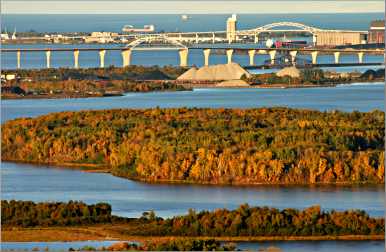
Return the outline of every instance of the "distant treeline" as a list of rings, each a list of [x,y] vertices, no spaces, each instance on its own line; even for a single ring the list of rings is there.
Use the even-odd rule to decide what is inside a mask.
[[[95,111],[67,112],[49,114],[32,119],[25,118],[9,121],[2,125],[2,159],[29,162],[82,165],[93,164],[109,168],[114,175],[148,181],[177,181],[199,183],[228,184],[303,184],[326,183],[384,183],[384,139],[385,135],[384,112],[379,111],[346,113],[337,111],[327,112],[282,108],[236,109],[191,109],[185,108],[165,109],[156,108],[141,110],[122,109]]]
[[[385,76],[385,69],[372,70],[368,70],[358,76],[352,73],[342,74],[336,74],[336,77],[327,76],[326,72],[321,69],[316,68],[304,69],[300,71],[300,77],[279,76],[275,73],[257,74],[253,74],[248,78],[244,79],[253,85],[266,84],[272,84],[305,85],[319,85],[328,84],[347,83],[355,81],[365,81],[384,80]]]
[[[132,235],[142,235],[146,236],[150,235],[159,236],[167,235],[178,236],[207,236],[211,237],[224,236],[322,236],[329,235],[333,236],[342,235],[375,235],[384,234],[384,219],[370,217],[363,211],[357,210],[353,210],[341,212],[333,211],[329,212],[321,211],[320,206],[315,206],[302,210],[290,209],[279,210],[274,208],[262,207],[251,207],[245,204],[234,210],[220,209],[213,211],[202,211],[197,213],[191,209],[188,215],[180,216],[164,220],[151,221],[143,225],[137,226],[129,225],[125,233]]]
[[[36,203],[29,201],[1,200],[1,224],[4,226],[20,226],[24,227],[41,226],[67,226],[84,224],[105,223],[111,223],[111,205],[104,203],[100,203],[93,205],[87,205],[83,202],[71,201],[67,203],[56,202]]]
[[[92,93],[96,92],[102,94],[115,91],[124,92],[139,92],[162,91],[177,91],[188,90],[180,85],[175,84],[167,81],[161,83],[153,82],[147,82],[124,80],[111,80],[103,81],[81,80],[66,80],[64,81],[50,81],[28,82],[24,82],[19,85],[26,93],[31,92],[45,93],[54,92],[54,93],[59,92],[72,93],[76,92],[81,93]]]
[[[116,67],[112,66],[104,68],[81,68],[77,69],[73,68],[60,68],[38,69],[3,70],[2,74],[15,74],[22,79],[20,80],[27,79],[33,81],[51,81],[74,80],[164,80],[175,79],[187,69],[178,67],[168,66],[161,67],[157,66],[145,66],[131,65],[133,66],[121,67]]]
[[[192,210],[186,215],[164,219],[155,216],[154,212],[144,213],[143,217],[136,219],[112,216],[110,204],[100,203],[93,205],[87,205],[81,202],[55,203],[35,203],[28,201],[2,201],[2,225],[6,227],[13,226],[31,227],[36,226],[67,226],[84,224],[89,225],[101,223],[119,224],[119,231],[124,235],[153,236],[183,236],[194,237],[203,236],[208,237],[231,236],[313,236],[364,235],[377,235],[384,234],[384,219],[369,217],[365,211],[351,210],[342,212],[334,211],[322,211],[318,205],[302,210],[288,208],[283,210],[265,207],[251,207],[245,204],[234,210],[220,209],[213,211],[206,211],[196,212]],[[206,245],[201,243],[201,247]]]

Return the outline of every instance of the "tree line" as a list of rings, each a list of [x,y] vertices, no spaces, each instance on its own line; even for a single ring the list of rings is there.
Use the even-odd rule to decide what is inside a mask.
[[[67,203],[60,202],[50,203],[34,203],[30,201],[9,201],[3,200],[1,208],[1,218],[3,226],[20,226],[24,227],[47,226],[91,225],[99,223],[119,224],[119,232],[125,235],[152,236],[184,236],[193,237],[204,236],[208,237],[235,236],[319,236],[358,235],[377,235],[384,234],[384,219],[371,217],[364,211],[358,210],[336,211],[324,211],[318,206],[314,206],[301,210],[289,208],[281,210],[267,207],[251,207],[247,204],[240,205],[236,210],[220,209],[197,212],[190,209],[188,214],[165,219],[156,216],[154,212],[150,214],[145,212],[141,218],[130,218],[111,216],[111,205],[104,203],[100,203],[93,205],[87,205],[83,202],[71,201]],[[205,246],[204,243],[198,246]]]
[[[38,69],[28,69],[8,70],[4,70],[2,74],[16,74],[19,78],[24,79],[26,78],[32,81],[51,81],[74,80],[162,80],[175,79],[184,72],[187,70],[185,68],[169,66],[165,66],[161,67],[157,66],[146,66],[133,65],[125,67],[116,67],[112,66],[104,68],[81,68],[77,69],[71,68],[60,68]]]
[[[384,183],[384,112],[376,111],[363,113],[354,111],[350,113],[336,111],[328,112],[282,108],[238,109],[211,109],[181,108],[165,109],[156,108],[140,110],[123,109],[109,110],[53,113],[35,118],[23,118],[9,121],[2,125],[2,160],[63,164],[68,163],[94,165],[108,169],[116,176],[148,181],[177,181],[197,183],[230,184],[303,184],[326,183]]]
[[[149,236],[147,235],[162,236],[166,235],[175,236],[207,236],[211,237],[226,236],[327,236],[350,235],[375,235],[384,234],[384,219],[369,217],[365,211],[357,210],[352,210],[340,212],[332,210],[331,212],[321,210],[320,206],[314,206],[301,210],[294,209],[290,208],[281,210],[275,208],[263,207],[250,207],[247,203],[234,210],[222,209],[218,209],[214,211],[202,211],[198,213],[191,209],[187,215],[179,216],[164,220],[160,220],[150,221],[143,225],[139,226],[129,225],[125,233],[128,234]]]
[[[52,202],[36,203],[29,201],[1,200],[1,222],[3,226],[20,226],[24,227],[43,226],[67,226],[84,224],[105,223],[111,223],[111,206],[105,203],[101,203],[88,205],[82,202],[74,201],[69,201],[68,203],[58,202]]]

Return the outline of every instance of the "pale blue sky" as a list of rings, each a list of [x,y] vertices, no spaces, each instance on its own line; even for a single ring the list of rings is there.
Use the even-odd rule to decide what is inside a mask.
[[[2,14],[67,14],[71,13],[76,14],[139,14],[143,13],[150,14],[180,14],[184,13],[189,14],[223,14],[236,13],[240,14],[245,13],[327,13],[385,12],[385,5],[383,0],[282,0],[204,0],[140,0],[114,0],[110,1],[100,0],[42,0],[38,1],[32,0],[1,0]]]

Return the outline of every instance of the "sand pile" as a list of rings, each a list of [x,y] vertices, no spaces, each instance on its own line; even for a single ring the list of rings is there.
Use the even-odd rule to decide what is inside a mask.
[[[246,82],[243,80],[225,80],[227,81],[223,81],[215,85],[218,87],[249,87],[250,85]]]
[[[293,78],[299,78],[301,73],[300,74],[300,70],[295,67],[288,67],[284,68],[277,72],[276,75],[280,77],[289,76]]]
[[[222,64],[210,66],[204,66],[198,69],[194,67],[189,70],[177,78],[177,80],[208,80],[212,81],[219,80],[235,80],[239,79],[244,75],[249,78],[250,74],[237,63],[232,63],[230,64]]]

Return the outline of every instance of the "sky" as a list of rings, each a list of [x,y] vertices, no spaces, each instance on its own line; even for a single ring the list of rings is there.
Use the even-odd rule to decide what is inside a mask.
[[[42,0],[38,1],[32,0],[1,0],[1,6],[2,14],[226,14],[235,13],[239,14],[254,13],[275,13],[279,14],[284,13],[364,13],[385,12],[385,7],[384,0],[113,0],[109,1],[103,0]]]

